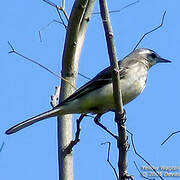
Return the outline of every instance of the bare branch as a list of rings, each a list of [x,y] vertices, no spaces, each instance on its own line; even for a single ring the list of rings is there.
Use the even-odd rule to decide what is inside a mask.
[[[0,148],[0,152],[2,152],[3,148],[4,148],[5,142],[3,142]]]
[[[108,150],[107,157],[107,161],[113,170],[117,180],[119,180],[119,178],[115,168],[110,161],[110,157],[111,143],[109,142],[104,142],[106,143],[101,143],[101,145],[109,144],[108,145]]]
[[[180,131],[176,131],[172,133],[160,144],[163,145],[174,135],[178,133],[180,133]]]
[[[62,7],[61,5],[60,10],[64,13],[64,17],[65,15],[67,22],[69,20],[69,16],[66,11],[65,8],[65,0],[62,0]]]
[[[53,75],[61,79],[62,79],[68,83],[69,83],[66,79],[60,76],[56,73],[52,71],[48,68],[34,60],[27,57],[16,51],[15,50],[11,43],[8,41],[8,43],[12,50],[8,52],[10,53],[14,53],[21,57],[22,57],[27,60],[28,60],[33,63],[36,64],[42,68],[46,70]],[[79,75],[84,78],[88,80],[92,79],[78,72],[78,76]],[[76,87],[70,84],[70,85],[76,89]]]
[[[118,136],[114,134],[109,130],[107,129],[109,128],[105,127],[101,122],[100,124],[100,119],[103,114],[97,114],[94,119],[94,122],[103,129],[109,134],[117,140],[118,140]]]
[[[121,92],[120,83],[119,68],[117,59],[116,55],[116,51],[114,41],[114,37],[112,27],[111,25],[109,16],[106,2],[104,1],[106,0],[99,0],[101,13],[102,20],[103,22],[106,39],[108,51],[110,62],[111,66],[113,70],[112,72],[113,86],[113,93],[115,104],[116,110],[121,113],[122,115],[123,111],[122,95]]]
[[[141,2],[138,0],[134,2],[127,5],[123,7],[119,10],[114,10],[108,12],[110,13],[115,13],[120,12],[125,9],[135,4]]]
[[[62,0],[62,7],[65,8],[65,0]]]
[[[104,27],[108,51],[110,62],[112,69],[113,90],[113,94],[115,105],[116,110],[115,113],[115,122],[117,123],[118,129],[118,136],[117,145],[119,152],[118,168],[119,170],[119,179],[125,180],[128,179],[133,179],[133,177],[127,173],[127,151],[129,146],[127,141],[126,130],[125,121],[126,119],[125,112],[123,109],[122,95],[121,91],[120,80],[119,69],[114,42],[113,33],[108,12],[108,8],[105,0],[99,0],[101,15]]]
[[[81,73],[78,72],[78,76],[79,75],[84,78],[88,80],[90,80],[92,79],[86,76]]]
[[[65,1],[63,0],[62,2],[62,6],[61,7],[52,2],[53,1],[47,0],[43,0],[43,1],[52,6],[56,8],[56,9],[62,11],[67,21],[69,20],[69,17],[65,9]],[[64,25],[65,25],[64,21],[61,16],[58,10],[58,13],[58,14]]]
[[[50,5],[54,7],[57,7],[57,5],[51,1],[47,0],[42,0],[45,2]]]
[[[85,116],[89,117],[94,119],[94,116],[86,114]]]
[[[117,123],[118,131],[118,138],[117,145],[119,152],[119,159],[118,164],[119,170],[119,174],[121,174],[120,178],[123,180],[130,179],[134,179],[134,177],[133,176],[128,174],[127,171],[127,152],[129,148],[128,139],[128,138],[126,134],[126,125],[125,123],[127,118],[126,117],[125,109],[123,114],[115,113],[115,122]]]
[[[70,154],[72,152],[73,148],[80,140],[80,133],[81,129],[80,124],[83,119],[86,115],[82,114],[81,115],[79,118],[79,119],[76,120],[76,127],[77,129],[75,135],[75,139],[71,141],[69,145],[65,148],[63,152],[64,154],[65,155]]]
[[[166,11],[164,11],[161,21],[160,25],[149,31],[143,35],[134,48],[133,51],[136,49],[145,37],[146,36],[151,33],[157,30],[163,26],[164,20],[166,13]]]
[[[142,174],[137,165],[135,161],[134,160],[134,164],[136,168],[142,177],[149,180],[154,180],[156,179],[152,179],[147,177]]]
[[[69,82],[69,81],[64,78],[60,76],[56,73],[52,71],[48,68],[34,60],[27,57],[20,53],[16,51],[15,50],[11,43],[8,41],[8,43],[12,50],[8,52],[10,53],[14,53],[21,57],[22,57],[27,60],[37,65],[46,70],[53,75],[63,80],[68,83],[74,88],[76,89],[75,85],[74,87],[73,84]]]
[[[67,30],[67,26],[64,21],[59,11],[59,9],[60,8],[56,7],[57,12],[60,19],[62,23],[66,30]]]
[[[64,24],[62,22],[55,20],[53,20],[50,22],[45,26],[41,28],[38,32],[40,40],[41,43],[42,41],[41,31],[45,30],[45,29],[53,23],[55,23]]]
[[[133,136],[133,134],[129,131],[127,129],[127,131],[131,136],[131,140],[133,149],[136,155],[142,159],[145,163],[151,167],[151,168],[157,175],[161,180],[164,180],[153,167],[150,163],[141,156],[137,151],[135,147]]]
[[[42,41],[41,31],[42,31],[46,28],[53,23],[58,23],[63,24],[61,22],[56,20],[53,20],[50,22],[45,26],[38,31],[39,36],[40,40],[41,43]],[[78,73],[79,75],[84,78],[88,80],[92,79],[88,77],[79,72]],[[11,47],[12,49],[12,46]]]
[[[120,12],[129,7],[135,4],[141,2],[138,0],[125,6],[118,10],[112,10],[108,12],[110,13],[115,13]],[[94,12],[93,15],[100,14],[100,12]]]

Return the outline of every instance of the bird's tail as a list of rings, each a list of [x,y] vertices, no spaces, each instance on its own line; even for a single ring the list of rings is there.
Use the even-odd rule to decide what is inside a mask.
[[[57,116],[59,113],[60,115],[60,110],[59,108],[55,108],[55,109],[50,110],[38,115],[24,121],[12,127],[5,132],[5,133],[9,135],[10,134],[14,133],[20,130],[33,124],[41,120],[52,117]]]

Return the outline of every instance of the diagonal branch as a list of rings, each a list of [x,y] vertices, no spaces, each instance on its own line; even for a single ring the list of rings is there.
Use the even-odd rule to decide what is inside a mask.
[[[77,88],[74,86],[74,85],[64,78],[60,76],[56,73],[51,70],[45,66],[32,59],[31,59],[16,51],[10,42],[8,41],[9,46],[11,47],[11,51],[8,52],[10,53],[14,53],[19,56],[37,65],[46,70],[53,75],[59,78],[68,83],[75,89]]]
[[[59,9],[56,5],[56,9],[59,17],[62,23],[66,30],[67,30],[67,26],[64,21],[59,11]]]
[[[180,133],[180,131],[176,131],[172,133],[160,144],[163,145],[174,135],[178,133]]]
[[[137,165],[135,161],[134,160],[134,164],[140,175],[144,178],[150,180],[156,180],[154,179],[149,178],[142,174]]]
[[[42,0],[45,2],[50,5],[54,7],[58,10],[62,11],[67,21],[69,20],[69,17],[65,9],[65,1],[63,0],[62,2],[62,6],[61,7],[52,2],[53,1],[47,0]],[[63,19],[61,19],[61,16],[58,11],[58,14],[59,16],[62,21],[63,22],[64,22]]]
[[[151,167],[151,168],[155,173],[161,180],[164,180],[159,174],[147,160],[142,157],[142,155],[140,155],[137,151],[135,146],[133,137],[133,133],[131,133],[131,132],[127,130],[128,134],[129,133],[131,137],[132,146],[134,151],[136,155],[142,159],[145,163]]]
[[[164,11],[161,21],[160,25],[145,33],[138,42],[134,48],[133,51],[136,49],[145,37],[146,36],[151,33],[157,30],[163,26],[164,20],[166,13],[166,11]]]
[[[119,140],[117,135],[114,134],[106,127],[100,122],[100,119],[103,114],[97,114],[94,119],[94,121],[97,125],[103,129],[109,134],[117,140]]]
[[[0,151],[1,153],[4,147],[5,143],[4,141],[0,147]]]
[[[141,2],[138,0],[125,6],[118,10],[112,10],[108,12],[110,13],[118,13],[131,6],[135,4]],[[100,12],[94,12],[93,15],[100,14]]]
[[[40,41],[42,44],[42,37],[41,32],[44,30],[53,23],[58,23],[62,25],[63,23],[59,21],[55,20],[50,21],[47,25],[46,25],[39,30],[38,31]]]

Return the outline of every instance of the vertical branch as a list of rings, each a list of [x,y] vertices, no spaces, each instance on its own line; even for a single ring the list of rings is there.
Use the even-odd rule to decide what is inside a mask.
[[[118,128],[118,134],[119,138],[117,141],[117,145],[119,152],[118,166],[119,170],[119,179],[123,179],[122,180],[131,178],[133,177],[128,176],[127,173],[127,158],[126,160],[128,146],[126,132],[125,120],[126,120],[125,114],[123,108],[122,95],[120,85],[120,72],[116,55],[116,51],[114,43],[114,37],[112,27],[110,21],[107,4],[105,0],[99,0],[100,6],[101,15],[104,27],[107,45],[110,62],[112,69],[113,90],[113,93],[116,110],[115,115],[115,120],[117,124]]]
[[[106,39],[108,51],[110,62],[112,69],[113,88],[113,94],[115,102],[116,107],[116,111],[120,113],[121,114],[123,113],[123,109],[122,96],[120,86],[120,81],[119,68],[117,59],[116,55],[116,51],[114,43],[114,36],[112,28],[110,21],[107,5],[105,0],[99,0],[100,4],[100,7],[101,15],[104,27]]]
[[[119,170],[119,174],[120,180],[133,179],[133,177],[129,175],[128,176],[127,169],[127,153],[129,146],[128,141],[127,143],[126,127],[125,120],[126,122],[126,117],[125,113],[121,114],[120,114],[116,112],[115,116],[115,120],[117,124],[118,128],[118,132],[119,140],[118,139],[117,144],[119,152],[118,166]]]
[[[71,13],[68,23],[64,48],[62,62],[62,77],[68,80],[71,84],[75,85],[76,81],[76,78],[78,70],[78,64],[83,44],[88,23],[94,6],[95,0],[75,0]],[[64,116],[58,117],[57,133],[58,139],[58,154],[59,176],[59,180],[74,180],[73,173],[73,159],[72,152],[67,154],[64,150],[69,144],[72,140],[72,115],[66,115]],[[67,83],[61,80],[61,84],[60,101],[61,101],[73,93],[74,89]]]

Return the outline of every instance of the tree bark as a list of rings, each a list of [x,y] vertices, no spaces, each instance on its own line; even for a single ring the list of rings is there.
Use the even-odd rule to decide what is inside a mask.
[[[64,48],[62,62],[62,77],[69,81],[71,84],[76,85],[76,79],[78,70],[78,66],[81,52],[83,45],[86,31],[88,23],[94,7],[95,0],[75,0],[71,13],[68,24]],[[58,154],[59,176],[59,180],[74,180],[73,169],[73,156],[72,152],[69,154],[65,154],[63,150],[68,146],[72,139],[72,115],[65,115],[58,118],[57,128],[58,144]],[[75,89],[68,83],[62,80],[61,81],[60,102],[66,98],[73,93]]]

